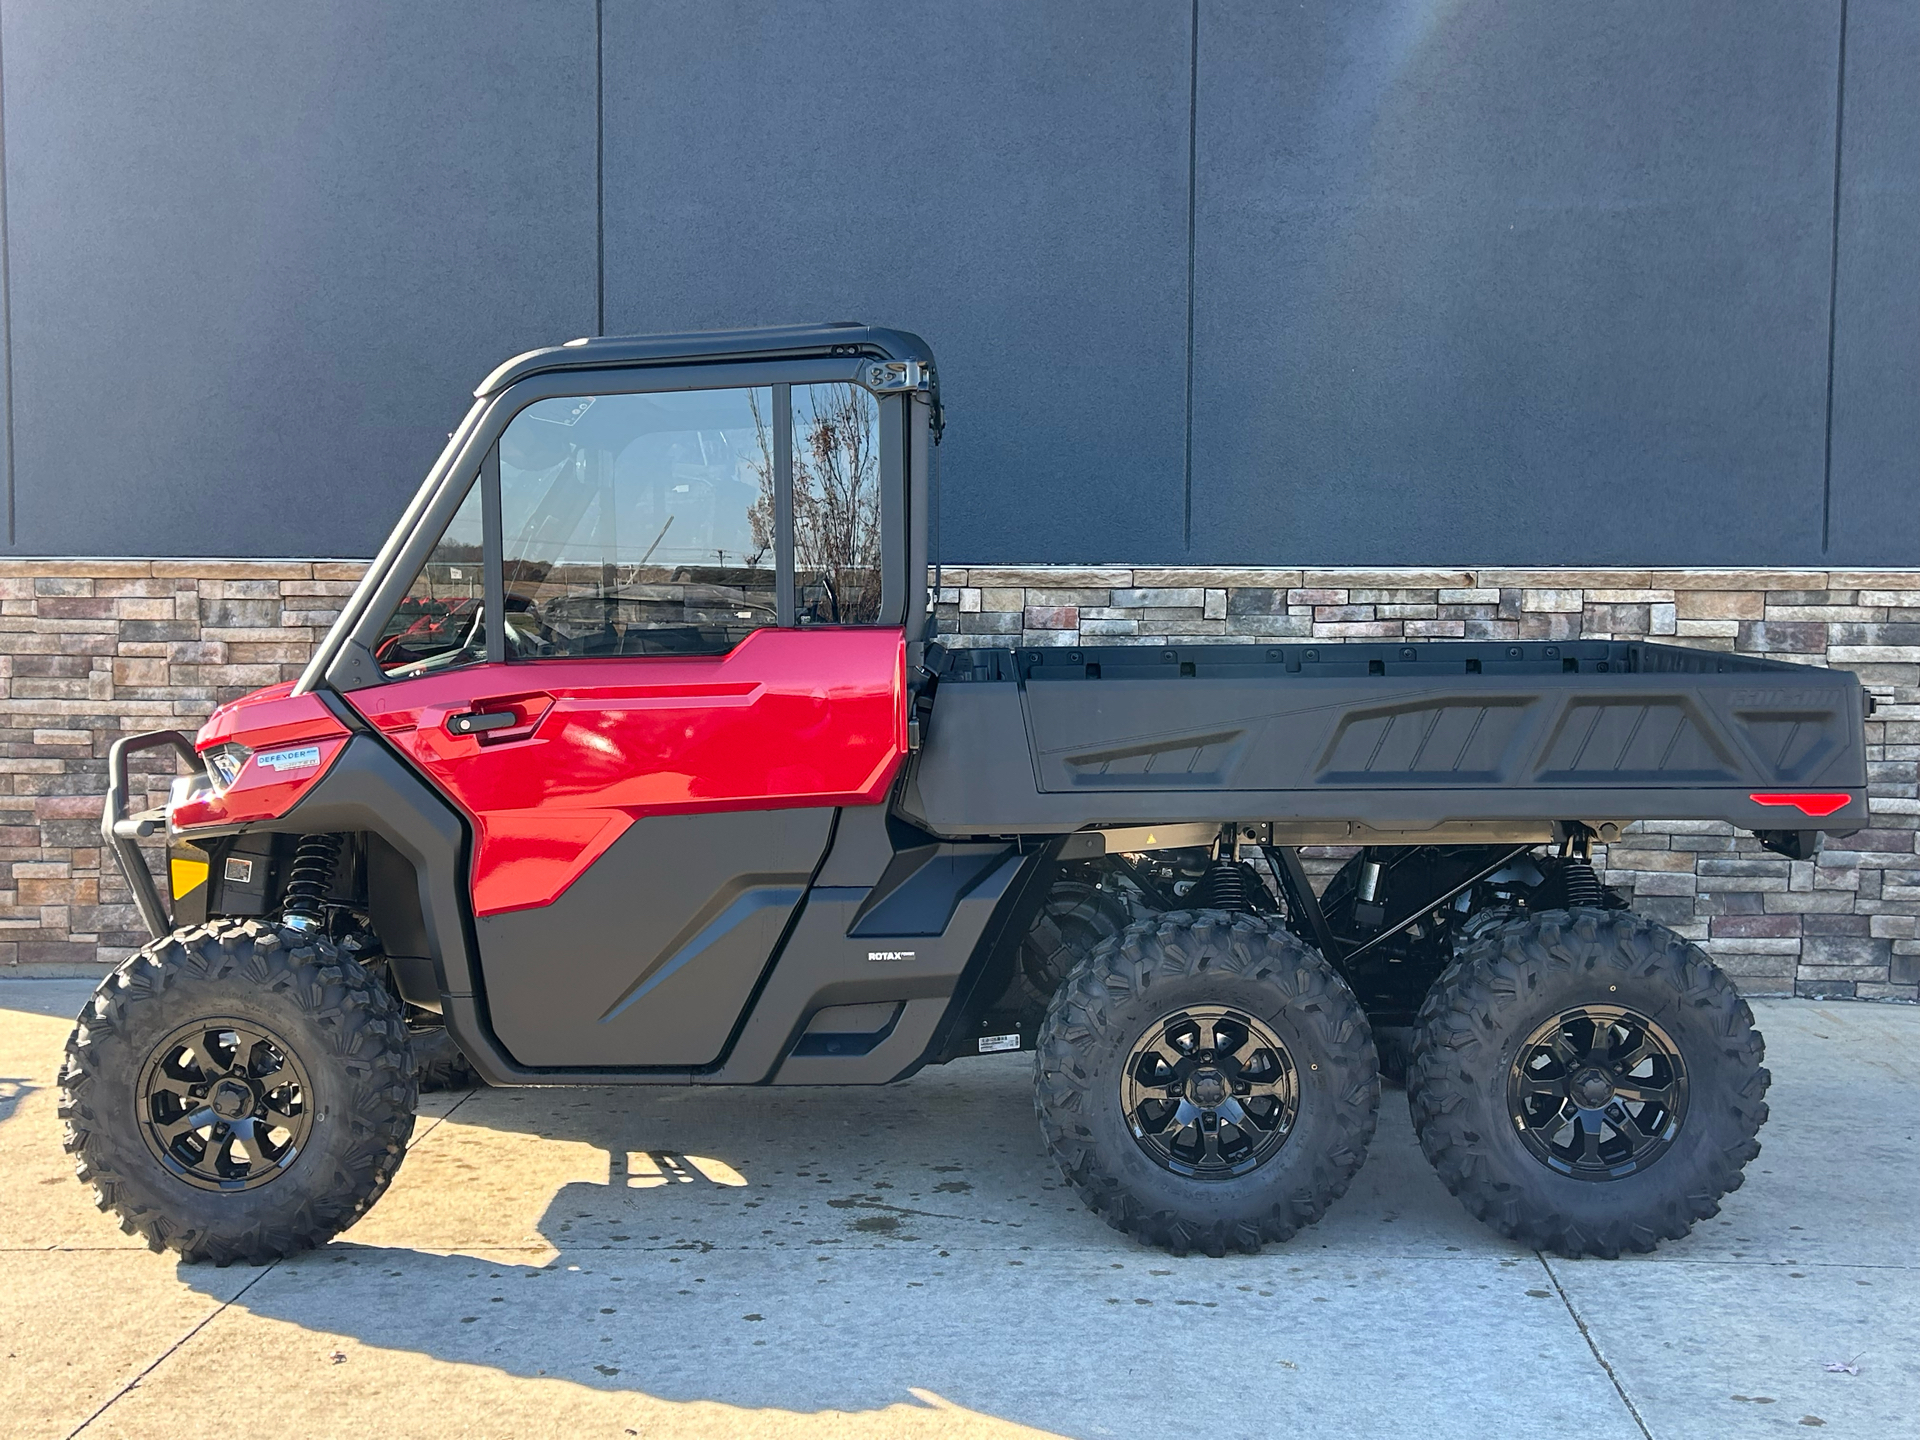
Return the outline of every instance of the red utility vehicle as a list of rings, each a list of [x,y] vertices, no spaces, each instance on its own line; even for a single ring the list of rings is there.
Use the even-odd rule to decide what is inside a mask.
[[[326,1240],[373,1203],[401,1163],[419,1086],[476,1074],[492,1085],[870,1084],[970,1054],[1035,1049],[1040,1123],[1070,1182],[1114,1226],[1175,1250],[1253,1249],[1317,1219],[1360,1167],[1375,1123],[1382,1067],[1404,1072],[1423,1149],[1472,1212],[1531,1244],[1607,1256],[1682,1234],[1738,1182],[1766,1112],[1761,1040],[1732,985],[1697,948],[1600,885],[1589,850],[1637,819],[1719,819],[1796,858],[1867,821],[1863,691],[1846,673],[1641,643],[1587,641],[1001,648],[991,635],[937,635],[928,615],[927,481],[943,417],[932,353],[911,334],[849,325],[573,343],[516,358],[494,373],[300,680],[223,705],[194,738],[158,731],[113,746],[104,827],[155,938],[98,988],[70,1041],[62,1109],[80,1175],[131,1230],[193,1258],[262,1260]],[[190,761],[162,809],[129,813],[129,758],[155,750]],[[1357,847],[1322,894],[1308,883],[1299,848]],[[170,903],[163,903],[137,842],[166,835]]]

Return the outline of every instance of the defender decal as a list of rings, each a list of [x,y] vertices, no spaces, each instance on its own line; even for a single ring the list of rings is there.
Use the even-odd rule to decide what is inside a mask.
[[[284,775],[288,772],[310,769],[319,766],[321,755],[320,749],[316,744],[290,749],[261,752],[253,756],[256,766]]]

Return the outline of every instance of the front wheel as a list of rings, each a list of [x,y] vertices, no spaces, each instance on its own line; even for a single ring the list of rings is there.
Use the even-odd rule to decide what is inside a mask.
[[[1375,1055],[1366,1019],[1348,988],[1317,953],[1264,917],[1206,910],[1163,914],[1132,926],[1077,965],[1050,1006],[1039,1036],[1036,1103],[1048,1147],[1082,1198],[1114,1228],[1175,1253],[1257,1251],[1264,1242],[1282,1242],[1321,1216],[1361,1166],[1374,1129],[1380,1092]]]
[[[415,1115],[414,1061],[400,1004],[374,975],[319,935],[230,920],[175,932],[121,965],[90,998],[68,1043],[61,1079],[66,1148],[101,1209],[117,1214],[125,1231],[191,1261],[264,1263],[323,1242],[358,1219],[386,1188],[403,1158]]]
[[[1408,1084],[1413,1119],[1423,1150],[1447,1186],[1478,1219],[1531,1247],[1572,1255],[1616,1256],[1624,1250],[1651,1251],[1661,1238],[1682,1239],[1695,1221],[1717,1214],[1720,1197],[1741,1185],[1743,1166],[1759,1152],[1756,1134],[1767,1116],[1763,1039],[1731,981],[1694,946],[1671,931],[1627,912],[1580,909],[1544,913],[1499,926],[1469,948],[1436,983],[1424,1003]]]

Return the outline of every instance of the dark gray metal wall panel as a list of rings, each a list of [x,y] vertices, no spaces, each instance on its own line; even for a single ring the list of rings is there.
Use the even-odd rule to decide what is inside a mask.
[[[940,351],[954,422],[944,454],[944,554],[959,561],[1911,563],[1920,543],[1920,101],[1920,14],[1908,0],[1851,0],[1833,365],[1831,548],[1820,552],[1839,0],[1521,6],[1480,0],[1299,7],[1203,0],[1199,71],[1194,547],[1181,548],[1186,356],[1188,6],[1153,0],[1080,8],[998,2],[890,13],[812,0],[608,0],[605,62],[607,326],[632,331],[853,315],[919,328]],[[593,0],[434,0],[299,7],[10,0],[2,12],[19,528],[13,553],[362,554],[372,552],[484,370],[504,354],[596,328]]]
[[[12,413],[10,284],[6,278],[10,268],[7,255],[8,220],[6,205],[6,127],[5,36],[5,12],[0,10],[0,500],[4,500],[6,515],[0,518],[0,543],[9,540],[14,529],[12,455],[9,439]]]
[[[1220,562],[1470,562],[1707,564],[1818,561],[1820,549],[1838,1],[1519,5],[1491,0],[1302,7],[1203,0],[1199,56],[1193,559]]]
[[[1911,567],[1920,562],[1920,7],[1908,0],[1851,0],[1849,8],[1839,217],[1832,448],[1832,555],[1846,563]]]
[[[505,354],[592,329],[595,309],[594,9],[591,0],[336,1],[310,6],[46,0],[3,12],[19,553],[361,555],[373,553],[489,367]]]
[[[1184,388],[1190,10],[1161,0],[1070,7],[1011,0],[890,10],[838,3],[662,3],[609,4],[606,20],[606,281],[609,330],[669,330],[850,317],[913,329],[934,343],[953,420],[942,453],[943,555],[970,561],[1149,559],[1176,554],[1180,543]]]

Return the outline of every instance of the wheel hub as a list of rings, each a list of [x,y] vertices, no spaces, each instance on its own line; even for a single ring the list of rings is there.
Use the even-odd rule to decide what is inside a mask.
[[[1687,1078],[1683,1058],[1671,1038],[1649,1018],[1622,1006],[1595,1006],[1569,1008],[1534,1030],[1519,1047],[1509,1071],[1509,1114],[1526,1149],[1542,1164],[1572,1179],[1614,1181],[1646,1169],[1670,1148],[1683,1123],[1687,1106]]]
[[[226,1077],[213,1088],[209,1103],[214,1113],[223,1119],[235,1120],[255,1107],[255,1088],[244,1081]]]
[[[1569,1087],[1572,1095],[1582,1108],[1599,1109],[1612,1099],[1614,1091],[1611,1079],[1607,1073],[1596,1068],[1589,1068],[1580,1072]]]
[[[219,1191],[247,1190],[268,1183],[286,1171],[305,1145],[312,1129],[311,1086],[302,1064],[284,1039],[254,1022],[211,1018],[182,1026],[153,1049],[142,1071],[136,1098],[142,1133],[151,1152],[176,1177],[195,1188]]]
[[[1267,1162],[1285,1143],[1297,1114],[1299,1098],[1298,1071],[1285,1045],[1270,1028],[1247,1013],[1222,1007],[1194,1007],[1167,1014],[1149,1026],[1129,1055],[1121,1081],[1122,1101],[1130,1129],[1143,1150],[1165,1169],[1192,1178],[1221,1179],[1243,1174]]]
[[[1205,1108],[1217,1108],[1230,1092],[1228,1082],[1217,1069],[1204,1068],[1194,1072],[1188,1087],[1189,1096],[1195,1104]]]

